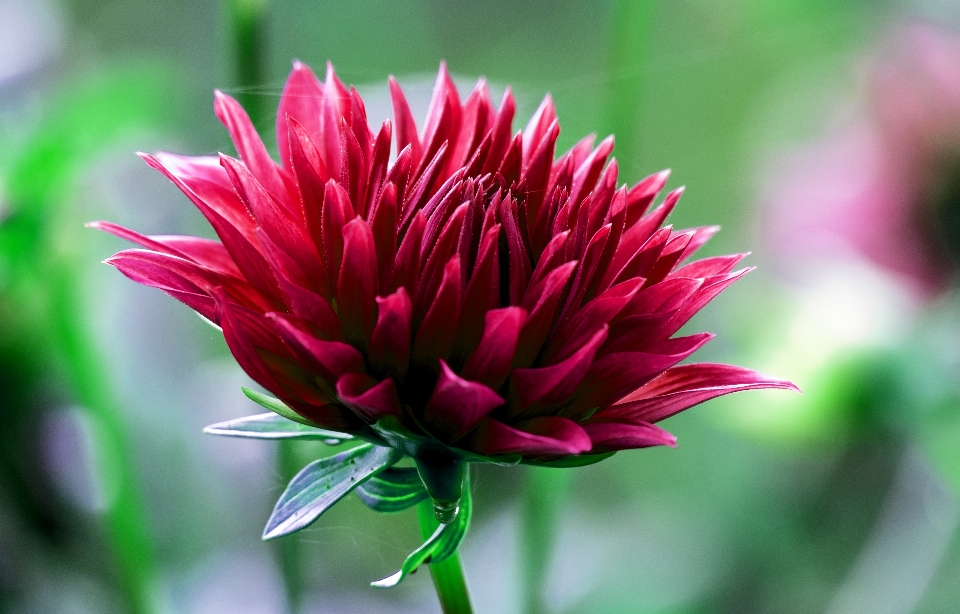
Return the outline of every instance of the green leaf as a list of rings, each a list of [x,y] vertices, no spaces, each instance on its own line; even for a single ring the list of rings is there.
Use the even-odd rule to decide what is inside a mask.
[[[358,487],[356,493],[362,502],[375,511],[383,513],[390,513],[402,511],[416,504],[428,496],[416,468],[409,467],[401,468],[391,467],[372,477]]]
[[[291,421],[280,415],[273,413],[264,413],[210,425],[204,428],[203,432],[208,434],[226,436],[263,439],[302,439],[321,440],[329,445],[336,445],[354,437],[344,433],[322,429]]]
[[[248,398],[265,408],[270,410],[282,416],[288,420],[312,427],[318,426],[305,418],[301,416],[287,406],[280,400],[251,389],[242,386],[241,389]]]
[[[372,475],[396,463],[404,455],[396,449],[365,444],[334,456],[314,461],[295,476],[277,502],[264,530],[263,539],[268,540],[295,532],[309,525],[334,504]]]
[[[602,461],[612,456],[617,452],[607,452],[605,453],[578,455],[561,458],[556,460],[548,461],[525,460],[521,463],[533,466],[553,468],[570,468],[586,466]]]
[[[371,583],[371,586],[379,588],[391,588],[396,586],[410,574],[416,571],[421,565],[441,562],[456,552],[468,530],[472,513],[472,502],[469,490],[469,480],[464,482],[464,493],[462,498],[459,512],[453,522],[446,524],[440,524],[428,540],[406,558],[399,571],[384,579]],[[433,517],[433,510],[431,505],[421,506],[420,513]]]

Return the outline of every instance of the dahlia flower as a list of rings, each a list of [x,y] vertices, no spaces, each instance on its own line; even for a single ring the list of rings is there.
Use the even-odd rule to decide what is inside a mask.
[[[392,584],[425,560],[438,561],[456,549],[470,515],[464,468],[471,462],[573,466],[599,461],[621,450],[675,444],[675,438],[654,423],[716,396],[755,388],[794,388],[790,383],[726,364],[679,364],[712,338],[708,333],[673,336],[704,305],[747,271],[735,269],[743,254],[684,262],[719,229],[711,226],[679,231],[663,224],[683,193],[677,188],[652,209],[669,173],[654,174],[630,188],[619,186],[612,137],[595,145],[592,135],[555,158],[559,124],[549,95],[521,133],[511,133],[516,104],[509,90],[496,108],[482,79],[464,102],[442,64],[423,129],[419,132],[399,84],[389,81],[395,119],[371,131],[361,96],[341,83],[330,66],[322,83],[306,65],[296,63],[283,91],[277,116],[278,165],[271,157],[243,109],[230,97],[217,91],[214,111],[230,133],[239,156],[195,157],[162,153],[140,156],[174,183],[202,211],[221,241],[181,236],[146,236],[104,221],[93,225],[140,245],[106,260],[129,278],[168,293],[220,327],[231,352],[248,375],[277,398],[247,390],[248,396],[275,412],[215,425],[210,432],[239,436],[320,438],[334,443],[356,438],[367,443],[309,465],[288,487],[267,525],[265,539],[302,528],[352,489],[374,510],[396,511],[431,496],[440,525],[434,540],[413,554]],[[407,455],[417,467],[393,467]]]

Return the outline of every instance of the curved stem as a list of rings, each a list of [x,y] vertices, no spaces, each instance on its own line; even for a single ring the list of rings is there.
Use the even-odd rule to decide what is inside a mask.
[[[458,551],[442,561],[429,564],[430,573],[444,614],[472,614],[473,611],[458,549]],[[432,500],[428,498],[418,504],[418,517],[421,534],[424,540],[429,539],[437,529],[439,523],[436,518]],[[465,474],[463,488],[463,498],[470,498],[469,469]]]

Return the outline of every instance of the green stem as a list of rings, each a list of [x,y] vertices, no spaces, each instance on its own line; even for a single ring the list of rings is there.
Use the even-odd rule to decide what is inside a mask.
[[[440,562],[429,564],[430,573],[444,614],[472,614],[473,610],[458,550],[452,555]],[[435,515],[432,499],[428,498],[418,504],[418,515],[421,534],[424,540],[429,539],[440,525]],[[463,489],[463,498],[470,497],[469,470],[465,474]]]
[[[530,467],[527,471],[527,477],[521,505],[520,530],[521,539],[519,543],[521,563],[523,602],[523,613],[528,614],[542,614],[548,610],[544,600],[544,589],[558,524],[559,511],[566,493],[569,481],[569,471],[557,469]]]

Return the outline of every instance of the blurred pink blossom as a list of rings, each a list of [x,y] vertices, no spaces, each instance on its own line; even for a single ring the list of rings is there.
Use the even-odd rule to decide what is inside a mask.
[[[897,28],[869,55],[864,74],[865,98],[855,114],[835,127],[819,141],[798,148],[780,161],[782,170],[768,185],[767,237],[771,242],[771,250],[788,263],[803,263],[854,252],[904,281],[920,297],[931,298],[947,287],[960,262],[960,35],[927,25],[912,25]]]

